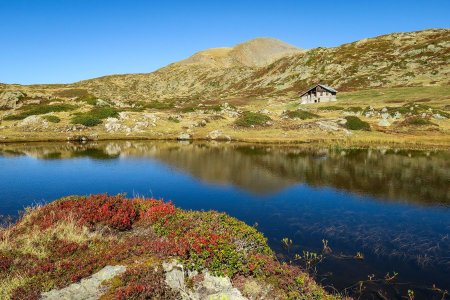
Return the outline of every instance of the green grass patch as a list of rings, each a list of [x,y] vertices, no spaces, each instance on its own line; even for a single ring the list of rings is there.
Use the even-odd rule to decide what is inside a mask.
[[[70,111],[75,109],[76,107],[72,105],[68,104],[55,104],[51,105],[45,104],[40,104],[38,105],[33,105],[27,106],[21,109],[23,111],[18,114],[8,116],[3,119],[6,120],[20,120],[24,119],[29,116],[34,115],[40,115],[49,113],[53,112],[57,112]]]
[[[272,119],[268,116],[260,113],[254,112],[245,112],[235,121],[235,125],[242,127],[260,126],[267,125],[265,124]]]
[[[318,110],[325,111],[338,111],[346,109],[344,107],[336,106],[325,106],[323,107],[319,107]]]
[[[47,115],[42,117],[49,122],[54,123],[58,123],[62,120],[58,117],[53,115]]]
[[[348,116],[344,118],[347,120],[347,121],[345,125],[346,128],[352,130],[361,130],[370,131],[370,127],[369,123],[366,122],[355,116]]]
[[[293,111],[289,111],[283,114],[289,118],[294,119],[296,118],[304,120],[309,119],[317,118],[321,116],[318,115],[304,110],[297,110]]]
[[[88,112],[76,114],[71,121],[74,124],[80,124],[88,127],[92,127],[102,123],[102,120],[108,118],[115,118],[119,116],[119,111],[112,107],[97,107],[92,109]]]

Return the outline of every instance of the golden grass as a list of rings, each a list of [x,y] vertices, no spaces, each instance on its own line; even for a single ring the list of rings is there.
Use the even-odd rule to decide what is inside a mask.
[[[10,275],[5,278],[2,278],[2,280],[0,280],[0,299],[2,299],[6,300],[11,298],[11,295],[14,290],[19,287],[24,285],[27,281],[28,279],[24,276],[20,274],[13,274],[15,275]]]
[[[41,207],[36,207],[26,213],[24,217],[18,225],[14,228],[17,230],[24,230],[24,233],[16,236],[11,228],[1,229],[0,234],[1,238],[0,243],[0,252],[15,251],[24,254],[29,254],[40,258],[44,258],[50,255],[47,245],[52,241],[56,239],[74,242],[80,244],[99,237],[99,233],[95,232],[91,232],[88,228],[78,226],[73,218],[69,217],[64,221],[60,222],[53,226],[45,230],[41,230],[34,226],[30,226],[30,217]]]

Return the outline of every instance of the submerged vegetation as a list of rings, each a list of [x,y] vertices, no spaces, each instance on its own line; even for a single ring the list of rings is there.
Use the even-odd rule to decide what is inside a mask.
[[[249,279],[263,284],[270,298],[293,299],[331,299],[335,297],[328,294],[298,267],[279,262],[267,244],[266,238],[254,228],[225,214],[212,211],[207,212],[187,211],[176,208],[172,203],[159,200],[138,198],[128,199],[121,196],[93,195],[88,197],[67,197],[42,207],[31,209],[14,225],[0,231],[0,299],[38,299],[43,292],[69,285],[96,272],[105,266],[121,264],[127,266],[127,272],[115,279],[106,296],[113,299],[124,299],[131,297],[135,299],[154,298],[174,299],[173,295],[164,284],[159,266],[166,260],[176,258],[188,269],[201,271],[207,269],[217,276],[229,276],[236,287],[243,287]]]

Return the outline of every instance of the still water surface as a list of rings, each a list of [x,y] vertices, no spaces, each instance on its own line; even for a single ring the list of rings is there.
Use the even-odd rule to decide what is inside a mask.
[[[450,290],[450,151],[435,151],[355,150],[238,144],[154,142],[108,142],[87,144],[49,143],[9,144],[0,145],[0,214],[15,216],[25,207],[38,203],[44,203],[66,195],[100,193],[140,195],[171,200],[178,206],[187,209],[224,211],[250,225],[255,225],[268,237],[270,245],[283,260],[295,253],[302,254],[303,250],[321,253],[323,248],[322,240],[327,240],[332,251],[318,267],[317,280],[338,290],[358,296],[359,288],[345,289],[373,274],[377,282],[364,285],[363,298],[385,297],[402,299],[408,289],[414,289],[417,299],[441,299],[442,293],[431,290],[434,283],[437,288]],[[279,241],[286,236],[295,244],[288,254]],[[388,272],[399,274],[391,283],[382,280]],[[364,255],[363,260],[353,258],[358,251]]]

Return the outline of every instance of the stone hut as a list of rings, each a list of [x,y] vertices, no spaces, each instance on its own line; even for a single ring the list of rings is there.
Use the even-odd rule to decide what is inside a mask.
[[[337,96],[337,91],[334,89],[328,86],[321,84],[316,84],[316,85],[312,87],[300,94],[301,102],[301,104],[317,103],[326,102],[330,102],[337,101],[336,94]]]

